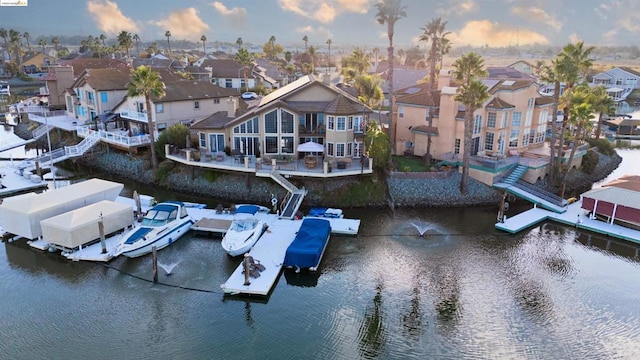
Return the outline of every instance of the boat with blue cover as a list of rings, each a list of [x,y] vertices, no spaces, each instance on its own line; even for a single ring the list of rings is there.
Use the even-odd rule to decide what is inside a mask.
[[[267,208],[256,205],[237,205],[235,212],[234,217],[230,226],[221,242],[223,249],[231,256],[239,256],[249,251],[259,239],[267,228],[267,224],[260,214],[268,212]]]
[[[190,230],[193,221],[186,211],[186,207],[184,203],[176,201],[169,201],[159,203],[149,209],[142,220],[141,224],[133,229],[122,237],[114,252],[114,256],[123,255],[132,258],[138,257],[150,253],[154,247],[158,250],[163,249],[179,239],[183,235]]]
[[[318,207],[314,207],[309,210],[308,216],[311,217],[315,217],[336,218],[343,218],[343,212],[341,209],[333,208]]]
[[[318,218],[304,218],[303,222],[294,239],[285,252],[284,265],[289,268],[306,268],[312,271],[316,271],[320,263],[327,245],[331,231],[331,226],[329,220]]]

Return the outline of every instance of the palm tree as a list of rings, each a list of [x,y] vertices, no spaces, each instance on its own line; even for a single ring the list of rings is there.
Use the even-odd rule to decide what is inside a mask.
[[[2,28],[0,28],[0,37],[2,37],[4,41],[4,48],[7,49],[8,37],[8,33],[6,29]]]
[[[165,33],[165,37],[167,38],[168,48],[169,53],[171,53],[170,41],[170,37],[172,36],[170,31],[168,29]]]
[[[42,50],[43,55],[45,51],[45,47],[47,44],[47,42],[45,38],[40,38],[38,42],[38,45],[41,46]]]
[[[303,39],[302,39],[305,45],[305,52],[307,51],[308,37],[307,35],[304,35]]]
[[[384,95],[381,87],[382,79],[377,75],[357,75],[354,80],[354,86],[358,92],[358,99],[369,107],[369,108],[380,107],[384,98]],[[380,115],[379,111],[377,115]]]
[[[292,58],[293,55],[291,51],[286,51],[284,55],[285,57],[285,61],[286,59],[287,64],[291,62]]]
[[[450,52],[452,45],[452,43],[450,39],[443,37],[442,37],[438,45],[438,56],[440,64],[440,69],[444,68],[443,67],[443,61],[444,55],[448,54]]]
[[[106,46],[106,35],[102,34],[99,37],[100,41],[101,39],[102,45],[102,46]]]
[[[9,32],[9,44],[11,48],[15,54],[15,58],[18,64],[19,69],[19,73],[23,73],[23,61],[21,45],[21,40],[22,34],[16,30],[10,29]]]
[[[453,75],[456,80],[462,83],[458,88],[454,99],[465,105],[464,136],[464,142],[463,163],[462,176],[460,184],[460,192],[466,195],[468,182],[472,140],[474,120],[473,114],[483,103],[488,97],[487,87],[476,78],[486,76],[482,58],[473,52],[470,52],[455,61]]]
[[[316,70],[315,69],[316,59],[317,56],[315,47],[311,46],[307,49],[307,52],[310,58],[312,67],[312,71]]]
[[[157,54],[159,50],[158,44],[157,41],[154,41],[147,50],[149,53],[153,54]]]
[[[133,37],[132,37],[135,42],[136,50],[138,58],[140,54],[139,48],[139,44],[140,38],[138,34],[134,34]]]
[[[422,27],[423,32],[419,39],[420,41],[431,42],[431,47],[429,53],[429,64],[430,68],[429,79],[429,90],[428,94],[429,98],[428,104],[433,104],[433,94],[436,90],[436,63],[438,55],[438,48],[441,42],[451,32],[445,32],[446,21],[443,22],[441,18],[434,19],[423,28]],[[433,125],[433,119],[431,106],[429,105],[427,109],[428,113],[428,125],[430,130],[427,133],[427,148],[425,156],[425,160],[428,165],[431,161],[431,154],[432,134],[431,129]]]
[[[615,103],[612,97],[606,92],[606,88],[602,86],[598,86],[593,89],[593,91],[595,98],[594,109],[598,114],[598,121],[596,130],[595,135],[596,140],[600,138],[601,133],[602,129],[603,115],[605,114],[609,115],[615,113]]]
[[[93,44],[91,44],[92,49],[93,51],[98,53],[98,57],[101,58],[101,54],[103,50],[104,46],[101,45],[101,40],[99,37],[95,37],[93,40]]]
[[[28,32],[24,32],[22,36],[26,41],[29,53],[30,51],[31,53],[31,48],[29,40],[30,40],[30,34]]]
[[[129,49],[132,45],[133,41],[132,40],[132,36],[129,32],[125,31],[121,31],[117,37],[117,40],[120,47],[124,48],[126,52],[127,58],[129,57]]]
[[[241,47],[242,49],[243,41],[241,37],[238,37],[236,41],[236,45],[238,46],[238,51]]]
[[[328,46],[328,64],[327,64],[330,69],[331,69],[331,48],[332,40],[329,38],[326,42],[326,43]]]
[[[269,39],[269,41],[268,41],[271,46],[274,47],[276,40],[275,36],[273,34]]]
[[[382,25],[387,24],[387,35],[389,40],[388,55],[389,68],[388,75],[388,81],[391,121],[389,141],[391,145],[392,153],[395,153],[395,143],[396,121],[393,115],[394,100],[393,67],[394,60],[393,62],[394,53],[393,42],[395,23],[401,18],[406,17],[405,7],[401,5],[401,0],[383,0],[375,5],[378,11],[376,14],[377,21]]]
[[[53,44],[55,49],[56,53],[58,52],[58,47],[60,43],[59,38],[57,36],[53,36],[51,40],[51,44]]]
[[[239,63],[243,66],[243,73],[245,81],[245,90],[243,91],[248,91],[249,87],[248,84],[248,71],[252,68],[254,60],[248,50],[241,47],[236,54],[234,60]],[[229,114],[229,116],[233,116],[233,114]]]
[[[152,165],[154,170],[158,167],[158,161],[155,146],[155,129],[151,104],[151,98],[153,97],[157,99],[165,96],[164,84],[158,72],[152,70],[151,67],[142,65],[135,69],[131,69],[130,79],[127,85],[127,96],[131,97],[144,96],[145,100],[145,107],[147,111],[147,120],[150,144]]]
[[[206,45],[207,37],[204,35],[202,35],[200,39],[201,43],[202,41],[203,47],[203,52],[206,56]]]

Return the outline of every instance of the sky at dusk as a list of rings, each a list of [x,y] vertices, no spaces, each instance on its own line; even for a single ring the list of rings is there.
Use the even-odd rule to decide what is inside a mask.
[[[383,46],[387,45],[386,28],[375,20],[377,0],[136,0],[22,0],[27,6],[9,6],[12,0],[6,0],[0,11],[0,27],[29,33],[33,39],[41,35],[79,35],[83,36],[104,34],[113,39],[122,29],[138,35],[143,41],[162,40],[167,29],[172,32],[172,40],[186,39],[198,42],[202,34],[210,41],[216,40],[234,42],[240,36],[245,43],[263,44],[273,35],[278,43],[289,45],[298,43],[303,46],[302,37],[308,35],[310,45],[324,45],[329,37],[334,45]],[[415,45],[423,27],[432,19],[439,17],[448,22],[447,27],[454,46],[472,45],[497,47],[520,44],[562,45],[579,39],[590,45],[637,45],[640,32],[640,0],[402,0],[408,16],[396,22],[394,41],[398,47]]]

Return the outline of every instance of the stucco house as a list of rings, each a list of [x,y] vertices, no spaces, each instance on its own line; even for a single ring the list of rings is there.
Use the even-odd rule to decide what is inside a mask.
[[[244,67],[239,63],[231,59],[205,59],[200,62],[200,67],[210,73],[210,81],[215,84],[223,88],[234,89],[238,92],[242,89],[249,88],[249,89],[254,88],[257,84],[256,78],[253,72],[253,66],[247,69],[247,78],[248,84],[245,85]]]
[[[25,72],[32,73],[40,72],[48,70],[50,66],[54,64],[56,58],[53,58],[48,55],[41,52],[27,54],[23,59],[23,67]]]
[[[507,67],[512,68],[520,72],[530,76],[533,76],[536,68],[535,65],[531,64],[531,63],[524,60],[519,60],[511,64],[507,65]]]
[[[308,75],[276,90],[261,99],[259,103],[245,109],[238,109],[235,102],[227,100],[227,110],[196,123],[191,127],[192,137],[198,140],[198,147],[203,151],[219,151],[227,146],[233,151],[238,151],[245,155],[261,156],[264,161],[275,158],[280,159],[297,159],[305,154],[297,151],[298,145],[311,141],[321,145],[325,149],[317,154],[324,156],[326,161],[332,161],[338,163],[348,163],[363,156],[365,146],[363,143],[366,117],[372,112],[354,97],[336,87],[317,79],[312,75]]]

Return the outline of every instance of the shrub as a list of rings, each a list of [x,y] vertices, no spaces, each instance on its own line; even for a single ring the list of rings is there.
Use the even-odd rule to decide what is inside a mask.
[[[227,156],[231,156],[231,148],[229,146],[225,146],[224,148],[224,152]]]
[[[164,181],[173,167],[174,165],[172,161],[164,161],[159,164],[159,165],[156,171],[155,172],[155,177],[157,181],[162,182]]]
[[[409,166],[404,166],[403,169],[404,172],[411,172],[411,167]]]
[[[215,182],[218,178],[218,173],[214,171],[205,171],[203,175],[203,178],[208,181],[211,182]]]
[[[589,139],[588,142],[591,147],[597,147],[602,154],[608,156],[612,156],[615,152],[613,144],[608,140],[604,138],[600,138],[602,139]]]
[[[600,159],[599,154],[595,151],[588,151],[586,155],[583,157],[582,162],[582,170],[583,172],[591,175],[596,168],[598,164]]]

